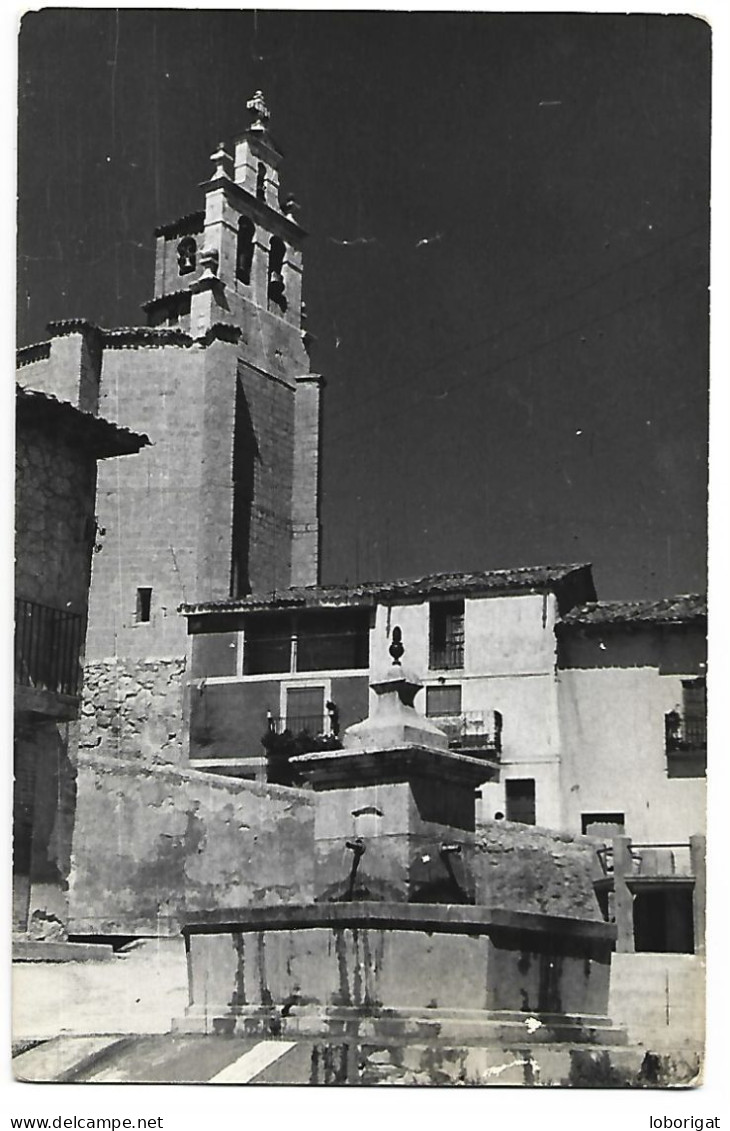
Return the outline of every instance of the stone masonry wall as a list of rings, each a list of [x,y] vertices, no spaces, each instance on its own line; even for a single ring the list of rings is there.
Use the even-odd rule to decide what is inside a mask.
[[[178,933],[182,911],[307,902],[313,899],[314,835],[314,796],[300,790],[245,782],[195,771],[104,758],[81,753],[78,765],[78,796],[70,882],[70,933],[124,935],[126,934],[167,935]]]
[[[97,512],[104,534],[100,536],[101,550],[94,557],[89,607],[88,660],[106,660],[116,656],[137,658],[181,656],[185,653],[186,623],[177,611],[182,602],[195,599],[200,512],[205,351],[196,347],[166,346],[162,348],[106,348],[103,361],[99,412],[122,425],[148,434],[152,444],[133,457],[114,460],[100,468]],[[137,588],[152,588],[150,622],[138,623],[136,615]]]
[[[602,917],[592,884],[600,871],[596,851],[604,842],[588,837],[558,832],[533,826],[500,820],[477,825],[474,864],[477,903],[528,912],[538,912],[572,918],[586,918],[599,921]]]
[[[319,521],[320,405],[322,379],[314,375],[298,378],[295,406],[294,458],[292,505],[292,552],[291,585],[315,585],[319,579]]]
[[[291,521],[294,427],[294,389],[282,380],[263,374],[241,361],[239,365],[239,378],[242,384],[250,422],[253,465],[248,566],[249,581],[253,593],[288,587],[291,576]]]
[[[192,601],[226,600],[230,596],[233,538],[235,412],[237,379],[235,346],[225,342],[213,342],[205,349],[205,374],[202,413],[198,426],[201,437],[198,499],[193,502],[198,514],[198,529],[194,579],[187,600]]]
[[[93,529],[96,465],[93,457],[48,431],[25,426],[18,430],[16,455],[16,595],[21,597],[82,615],[86,614]]]
[[[183,700],[182,683],[186,660],[181,658],[167,659],[98,661],[86,665],[80,727],[80,749],[108,756],[143,759],[149,762],[179,763],[183,756]]]
[[[203,348],[166,345],[106,349],[103,360],[100,408],[109,418],[148,434],[152,444],[132,459],[119,459],[100,469],[97,507],[101,527],[100,550],[94,557],[89,605],[89,625],[80,747],[113,756],[180,763],[183,746],[182,676],[186,651],[186,622],[178,611],[181,603],[197,596],[205,401],[206,352]],[[148,621],[139,619],[137,607],[137,589],[152,589]]]

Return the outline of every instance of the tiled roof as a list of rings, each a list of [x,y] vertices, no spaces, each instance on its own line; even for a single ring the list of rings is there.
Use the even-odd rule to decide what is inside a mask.
[[[634,623],[647,623],[658,624],[705,623],[707,615],[707,604],[705,595],[692,594],[663,598],[652,601],[620,602],[596,602],[584,604],[573,609],[562,617],[558,626],[607,626]]]
[[[76,442],[81,444],[97,458],[103,458],[135,453],[150,442],[146,435],[137,433],[80,409],[68,402],[59,400],[50,394],[16,385],[17,421],[50,426],[55,433],[62,427]]]
[[[236,343],[241,335],[240,327],[226,323],[214,323],[201,338],[195,339],[180,327],[172,326],[147,326],[106,328],[96,327],[79,319],[48,324],[54,338],[81,330],[94,330],[102,347],[112,349],[159,348],[169,346],[188,348],[197,342],[207,347],[213,341],[219,340]],[[19,348],[16,355],[17,368],[22,368],[35,361],[42,360],[49,357],[51,350],[51,342],[43,342]],[[170,295],[147,304],[146,308],[152,308],[155,303],[164,303]]]
[[[158,296],[142,304],[141,308],[146,312],[151,311],[158,307],[171,303],[175,303],[179,304],[191,301],[191,291],[187,288],[177,290],[168,292],[163,295]]]
[[[205,211],[197,211],[185,215],[174,221],[156,227],[154,231],[155,236],[164,236],[166,237],[187,234],[195,234],[203,229],[205,221]]]
[[[53,337],[62,336],[73,333],[83,332],[100,333],[100,328],[87,320],[82,318],[69,318],[49,322],[46,327]]]
[[[592,590],[590,579],[590,566],[585,564],[539,566],[465,573],[440,573],[413,579],[361,583],[356,585],[340,585],[297,587],[266,593],[256,594],[233,600],[183,606],[185,613],[245,611],[300,607],[320,607],[330,605],[370,605],[391,600],[447,595],[460,596],[502,592],[551,591],[572,575],[583,573]]]
[[[168,345],[189,346],[193,344],[193,340],[187,333],[176,327],[120,327],[102,330],[104,346],[111,348],[123,348],[143,346],[151,346],[158,347]]]
[[[46,359],[50,356],[51,346],[51,341],[42,342],[30,344],[17,350],[17,367],[20,368],[37,361]]]

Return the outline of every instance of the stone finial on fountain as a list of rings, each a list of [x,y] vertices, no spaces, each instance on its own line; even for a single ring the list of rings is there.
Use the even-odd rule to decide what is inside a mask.
[[[495,769],[489,762],[451,750],[446,733],[415,706],[416,695],[423,689],[422,679],[402,663],[405,648],[400,626],[391,631],[389,642],[374,660],[375,675],[371,682],[370,712],[367,718],[346,728],[342,735],[342,749],[313,752],[296,756],[291,760],[304,779],[319,789],[338,789],[382,782],[408,781],[413,777],[439,778],[442,782],[441,801],[448,805],[449,790],[463,788],[465,812],[469,811],[468,823],[474,828],[474,787],[495,775]],[[388,653],[393,661],[387,664]]]
[[[441,750],[448,748],[448,742],[444,732],[418,711],[414,705],[416,694],[424,687],[420,678],[402,665],[402,659],[405,652],[401,627],[394,626],[388,651],[393,661],[380,678],[373,679],[370,686],[376,697],[369,718],[348,728],[343,737],[344,749],[399,749],[415,746]]]
[[[399,626],[394,626],[392,633],[392,642],[389,648],[389,652],[392,658],[393,665],[400,665],[401,659],[405,650],[402,640],[402,631]]]

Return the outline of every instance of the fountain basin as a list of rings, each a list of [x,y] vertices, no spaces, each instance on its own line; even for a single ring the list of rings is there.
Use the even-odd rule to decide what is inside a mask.
[[[225,1032],[309,1033],[337,1037],[356,1025],[360,1040],[411,1038],[419,1034],[479,1043],[521,1034],[523,1039],[592,1040],[590,1032],[606,1029],[610,963],[616,928],[605,923],[480,906],[362,902],[214,910],[187,915],[184,928],[188,958],[190,1004],[183,1028]],[[528,1016],[540,1022],[525,1029]]]

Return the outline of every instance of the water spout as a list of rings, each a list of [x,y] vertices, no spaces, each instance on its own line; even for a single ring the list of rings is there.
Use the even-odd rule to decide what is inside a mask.
[[[352,901],[354,896],[354,890],[357,873],[361,859],[366,850],[366,848],[362,838],[357,838],[353,841],[346,841],[346,848],[353,852],[353,859],[350,872],[348,890],[346,897],[346,901]]]
[[[440,857],[444,864],[449,877],[449,880],[462,899],[468,902],[468,895],[455,873],[452,861],[453,856],[462,856],[462,848],[461,844],[451,843],[445,843],[441,845],[439,852]]]

